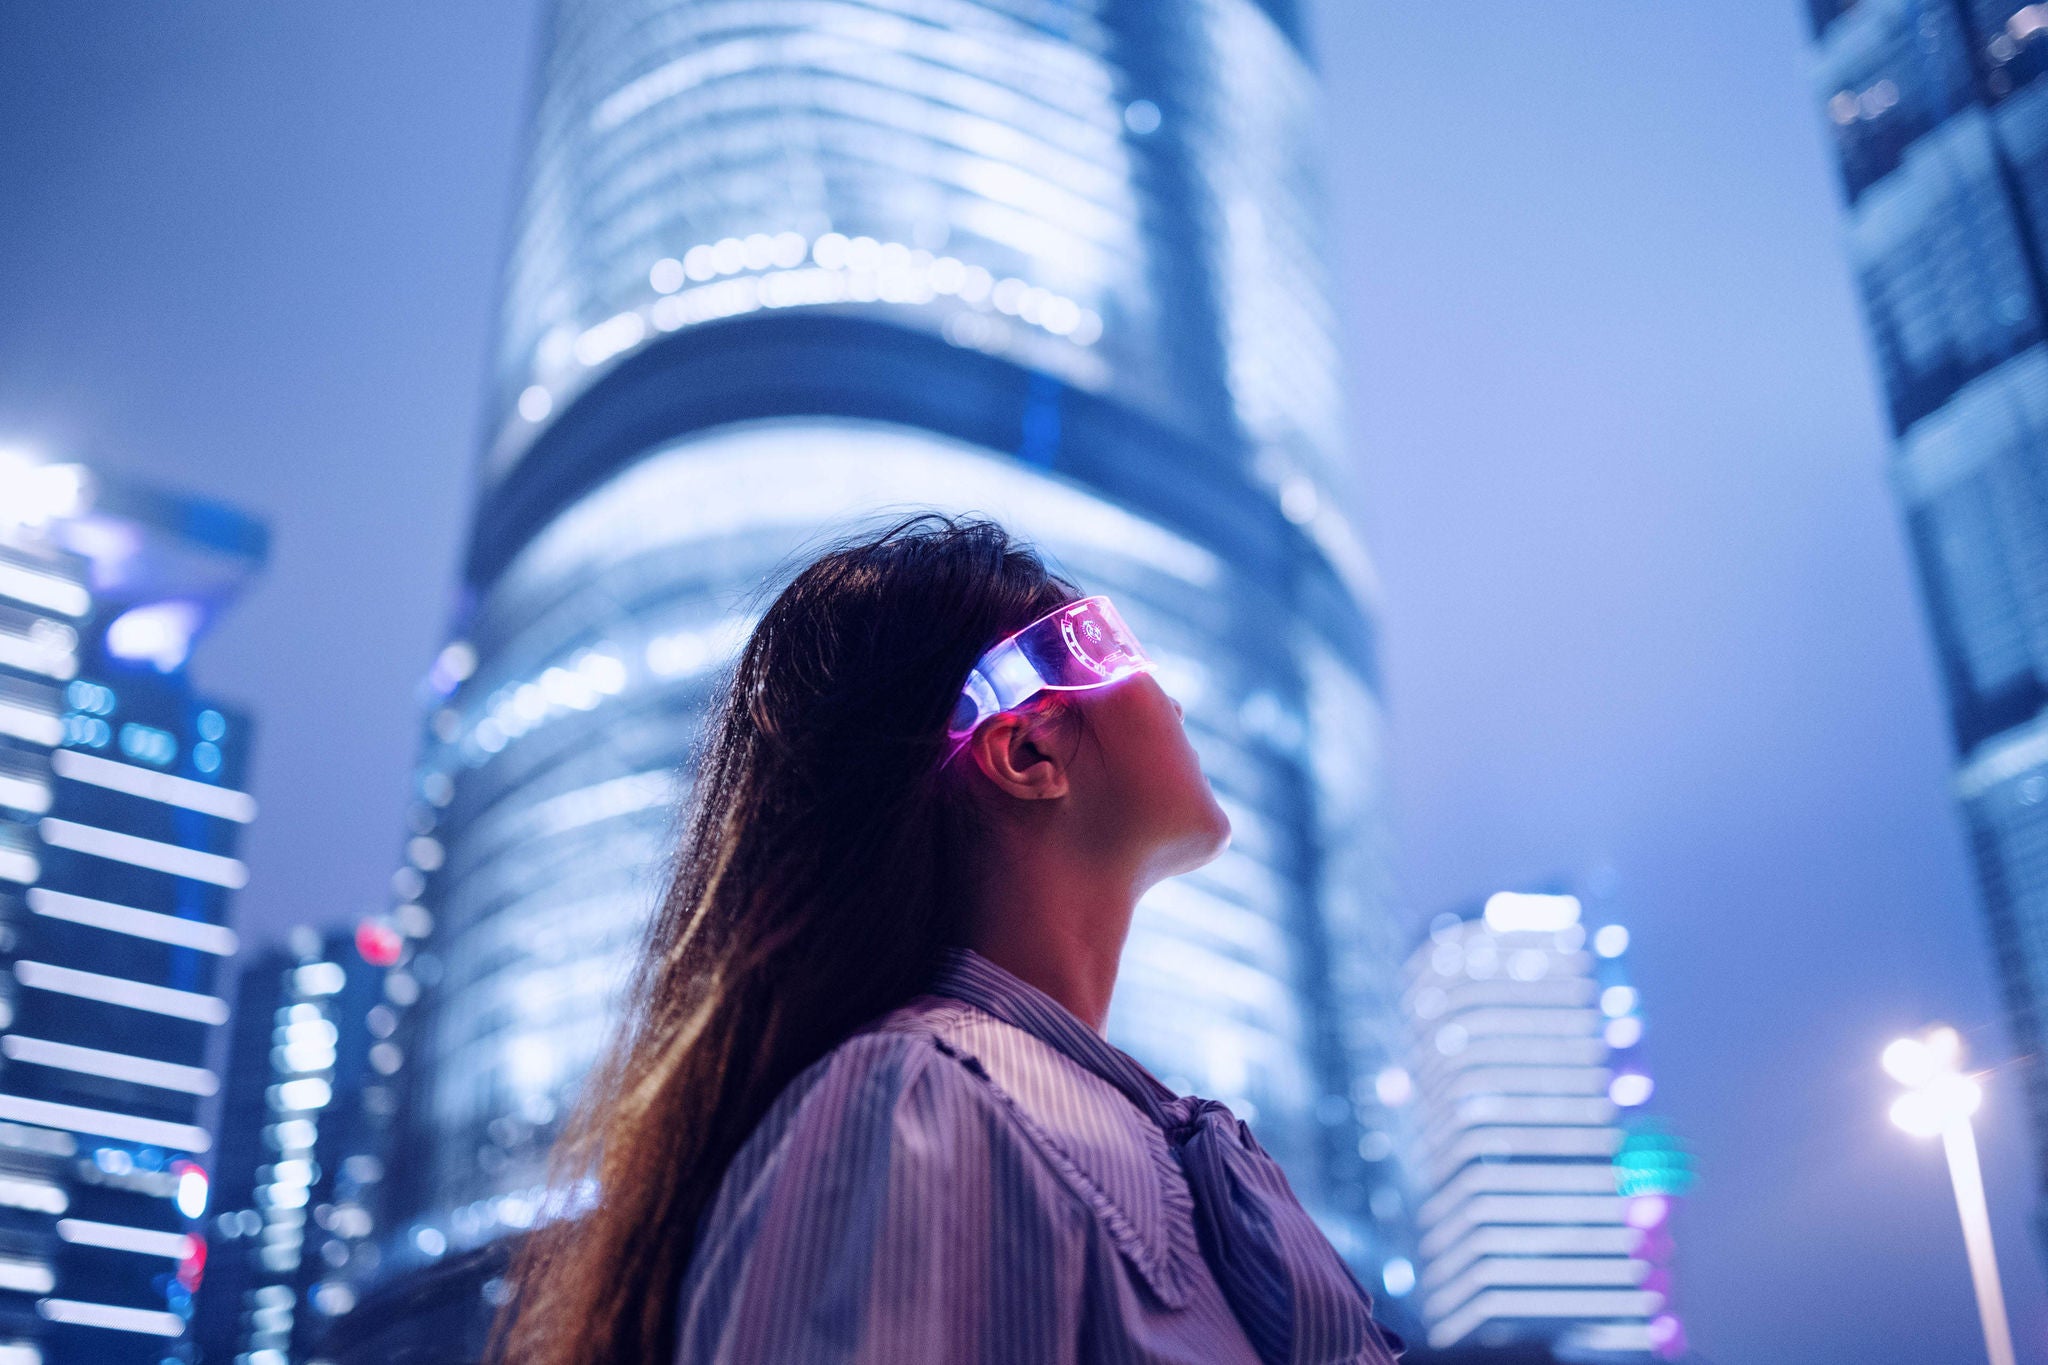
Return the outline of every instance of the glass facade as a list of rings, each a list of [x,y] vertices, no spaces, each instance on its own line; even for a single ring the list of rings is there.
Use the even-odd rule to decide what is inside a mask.
[[[385,972],[400,945],[390,927],[373,921],[351,931],[294,930],[289,945],[252,955],[240,970],[220,1115],[208,1236],[212,1251],[193,1326],[202,1365],[284,1365],[318,1359],[330,1322],[356,1307],[356,1289],[341,1270],[373,1243],[372,1204],[383,1177],[384,1128],[393,1107],[385,1076],[397,1069],[396,1014],[384,998]]]
[[[235,846],[256,805],[242,789],[250,727],[241,712],[197,694],[184,667],[194,639],[253,572],[266,551],[263,528],[229,509],[96,479],[81,469],[0,457],[0,989],[0,1361],[8,1365],[146,1365],[195,1359],[188,1326],[204,1266],[210,1135],[197,1121],[220,1082],[206,1064],[211,1035],[229,1014],[213,983],[237,940],[225,923],[232,895],[248,878]]]
[[[1392,996],[1400,951],[1388,921],[1370,568],[1346,520],[1336,357],[1311,159],[1315,88],[1290,7],[1218,0],[1171,6],[1000,0],[565,0],[554,8],[511,255],[458,636],[433,665],[428,730],[392,920],[410,945],[395,979],[417,984],[403,1033],[406,1171],[393,1167],[379,1273],[420,1267],[530,1223],[551,1127],[611,1025],[614,995],[660,882],[699,718],[773,580],[829,536],[914,507],[988,513],[1031,538],[1090,591],[1109,591],[1155,654],[1237,830],[1234,848],[1211,869],[1160,888],[1139,908],[1111,1034],[1174,1084],[1223,1097],[1250,1119],[1342,1247],[1373,1274],[1394,1250],[1372,1214],[1402,1196],[1365,1134],[1383,1127],[1373,1077],[1398,1047]]]
[[[2048,9],[2000,0],[1813,0],[1819,92],[1838,151],[1848,218],[1848,240],[1894,431],[1893,481],[1902,504],[1947,691],[1959,761],[1957,795],[1969,830],[2019,1059],[2034,1109],[2038,1181],[2048,1191],[2048,1068],[2042,1063],[2048,977],[2048,587],[2048,297],[2043,291],[2048,172]]]
[[[1412,1038],[1412,1067],[1389,1086],[1412,1097],[1411,1176],[1421,1196],[1416,1213],[1420,1268],[1389,1288],[1414,1287],[1432,1349],[1542,1342],[1565,1360],[1643,1360],[1684,1354],[1683,1326],[1671,1311],[1669,1215],[1687,1177],[1681,1154],[1639,1117],[1653,1087],[1639,1060],[1643,1029],[1636,993],[1621,974],[1628,933],[1616,924],[1589,933],[1574,895],[1499,893],[1469,915],[1442,915],[1408,963],[1403,1006]]]

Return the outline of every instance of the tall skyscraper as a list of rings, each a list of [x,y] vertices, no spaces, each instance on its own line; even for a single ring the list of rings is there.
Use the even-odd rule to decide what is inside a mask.
[[[7,970],[0,986],[0,1361],[8,1365],[146,1365],[192,1358],[186,1328],[206,1251],[195,1221],[206,1208],[208,1135],[196,1120],[219,1081],[205,1065],[210,1033],[229,1013],[212,986],[221,960],[236,948],[226,923],[230,894],[247,880],[234,846],[256,807],[242,788],[248,750],[247,717],[196,692],[184,666],[195,638],[262,562],[265,531],[235,510],[90,476],[84,469],[0,455],[0,960]]]
[[[1810,0],[1817,45],[1817,82],[1840,162],[1850,251],[1895,435],[1891,472],[1905,515],[1948,697],[1958,763],[1955,788],[1972,846],[2015,1047],[2033,1109],[2037,1184],[2048,1192],[2048,708],[2048,296],[2048,8],[2014,0]]]
[[[240,970],[218,1129],[220,1140],[214,1167],[209,1265],[192,1328],[204,1365],[302,1365],[317,1359],[330,1321],[355,1307],[355,1289],[344,1269],[372,1242],[374,1202],[384,1172],[385,1124],[394,1107],[385,1077],[397,1068],[396,1017],[382,989],[401,944],[391,926],[372,920],[351,931],[296,929],[286,946],[252,955]]]
[[[1288,0],[1143,4],[1125,0],[561,0],[551,9],[524,196],[515,223],[457,637],[441,655],[394,922],[427,933],[406,970],[428,988],[405,1031],[409,1170],[384,1268],[415,1266],[530,1222],[541,1154],[562,1106],[610,1025],[614,989],[653,899],[701,709],[777,574],[827,534],[913,506],[989,513],[1032,538],[1090,590],[1110,591],[1156,653],[1237,831],[1234,849],[1207,871],[1162,887],[1140,907],[1110,1031],[1173,1083],[1221,1096],[1251,1119],[1345,1251],[1374,1277],[1385,1254],[1367,1212],[1376,1176],[1358,1146],[1380,1103],[1368,1084],[1389,1056],[1399,948],[1386,916],[1371,571],[1344,513],[1350,490],[1315,172],[1315,80]]]
[[[1445,914],[1408,963],[1403,1004],[1413,1039],[1413,1067],[1394,1087],[1413,1096],[1411,1172],[1420,1195],[1415,1221],[1421,1265],[1413,1284],[1431,1348],[1547,1343],[1564,1360],[1644,1360],[1683,1353],[1683,1329],[1671,1310],[1669,1214],[1689,1179],[1682,1153],[1638,1115],[1653,1086],[1639,1059],[1642,1025],[1636,993],[1621,977],[1627,930],[1610,924],[1588,933],[1577,896],[1501,892],[1469,915]]]

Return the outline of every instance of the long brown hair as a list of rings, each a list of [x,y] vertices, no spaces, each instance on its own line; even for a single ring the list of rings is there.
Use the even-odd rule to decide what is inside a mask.
[[[534,1232],[514,1260],[510,1299],[498,1318],[496,1354],[510,1365],[650,1365],[673,1358],[677,1291],[693,1250],[694,1232],[728,1165],[775,1097],[796,1075],[861,1026],[909,999],[930,976],[959,921],[973,831],[966,803],[942,770],[945,722],[967,672],[985,647],[1076,594],[1030,551],[987,521],[920,517],[821,555],[773,600],[748,641],[701,742],[681,845],[667,892],[651,924],[615,1044],[586,1087],[552,1154],[553,1177],[565,1189],[595,1178],[595,1202]]]

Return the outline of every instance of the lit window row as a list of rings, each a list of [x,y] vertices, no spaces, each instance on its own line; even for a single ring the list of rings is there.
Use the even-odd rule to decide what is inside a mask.
[[[926,305],[946,297],[974,310],[992,311],[1085,348],[1101,337],[1102,318],[1070,298],[1012,276],[998,278],[982,267],[899,243],[827,232],[812,242],[794,231],[724,238],[654,262],[649,271],[649,287],[659,296],[639,309],[624,311],[579,332],[553,331],[540,344],[535,365],[540,376],[557,376],[572,363],[585,369],[602,366],[654,336],[699,323],[764,310],[851,302]],[[554,410],[562,382],[544,378],[522,390],[517,405],[521,417],[534,424],[545,420]]]

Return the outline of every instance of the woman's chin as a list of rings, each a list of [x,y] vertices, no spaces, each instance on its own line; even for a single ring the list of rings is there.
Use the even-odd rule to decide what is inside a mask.
[[[1233,832],[1229,818],[1212,799],[1208,804],[1207,817],[1178,844],[1176,863],[1170,875],[1178,875],[1196,870],[1214,861],[1229,847]]]
[[[1210,805],[1214,815],[1213,836],[1213,846],[1205,862],[1213,860],[1229,847],[1234,835],[1234,829],[1228,816],[1219,803],[1211,796]]]

